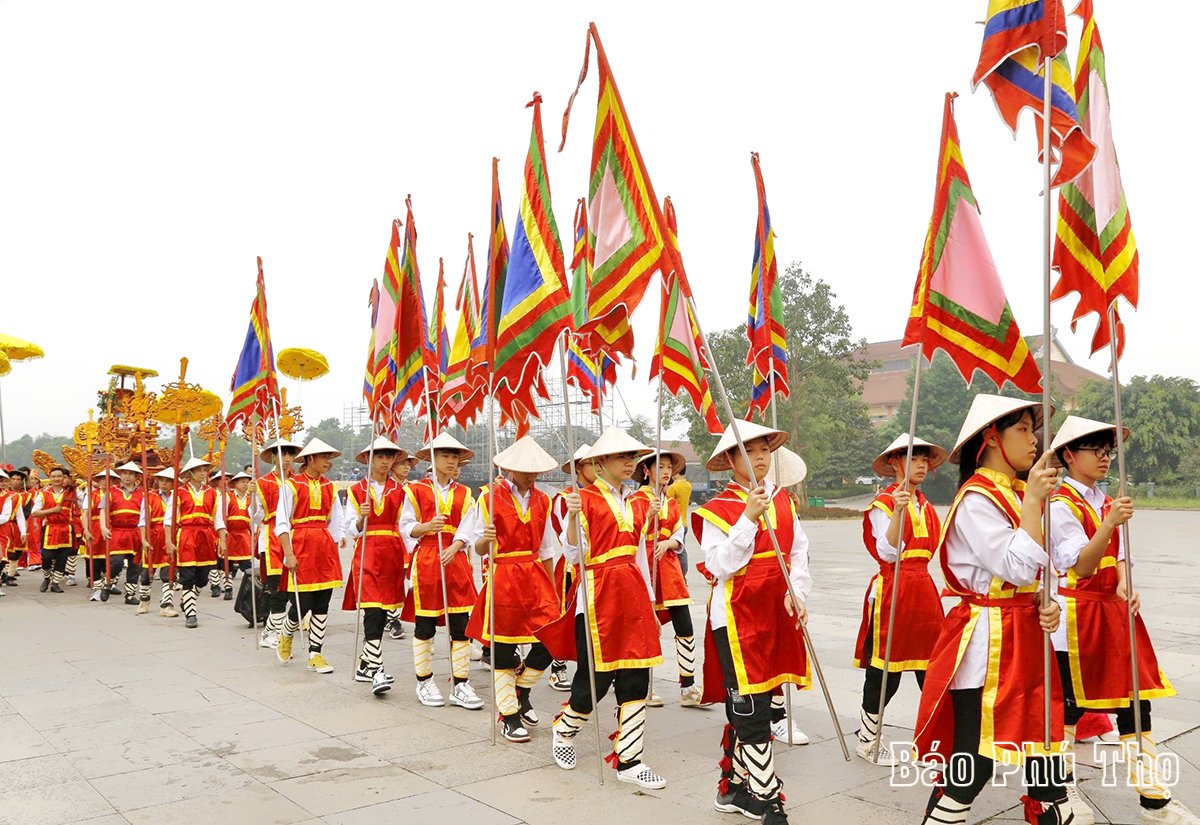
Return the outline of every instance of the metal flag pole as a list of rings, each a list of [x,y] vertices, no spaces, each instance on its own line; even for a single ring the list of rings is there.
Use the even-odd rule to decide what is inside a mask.
[[[487,579],[485,585],[486,591],[489,647],[491,654],[491,679],[493,707],[496,712],[492,714],[491,725],[492,746],[497,744],[498,713],[496,670],[497,666],[495,643],[494,579],[495,565],[495,548],[496,542],[492,540],[489,544]],[[493,375],[489,370],[488,379],[488,402],[487,467],[485,468],[488,480],[487,520],[494,524],[494,479],[492,478],[494,454],[495,425],[493,401],[494,393]]]
[[[360,655],[359,640],[359,633],[365,620],[362,605],[362,584],[365,564],[367,525],[373,506],[372,482],[376,419],[377,411],[371,418],[371,439],[368,447],[367,468],[364,480],[365,485],[364,498],[359,515],[363,515],[363,524],[359,538],[358,556],[359,560],[355,593],[356,599],[356,618],[354,642],[352,653],[352,661],[356,661]],[[391,471],[385,476],[381,493],[381,499],[386,490],[386,485]],[[365,515],[361,512],[364,506],[366,510]],[[354,674],[352,669],[351,680],[355,678]],[[350,500],[354,503],[351,495]]]
[[[255,591],[258,581],[258,571],[259,557],[258,546],[260,525],[252,531],[251,556],[251,561],[249,573],[250,584],[249,591],[252,613],[252,627],[251,640],[256,650],[259,643],[256,596]],[[257,446],[257,427],[254,421],[250,421],[250,436],[252,479],[254,493],[247,495],[247,511],[253,518],[253,509],[258,502],[257,492],[259,472],[259,460]]]
[[[1128,520],[1121,527],[1125,558],[1124,563],[1126,580],[1127,612],[1131,658],[1131,672],[1132,704],[1139,764],[1143,757],[1143,733],[1140,709],[1140,680],[1136,625],[1132,599],[1133,589],[1133,571]],[[1118,366],[1116,314],[1114,302],[1107,311],[1110,334],[1109,341],[1112,371],[1119,483],[1119,497],[1127,496],[1127,482],[1123,419]]]
[[[435,415],[431,402],[429,383],[426,376],[423,388],[425,398],[428,423],[427,428],[430,446],[430,460],[432,467],[432,488],[437,515],[449,515],[442,512],[441,497],[438,488],[438,475],[435,449],[433,445],[437,435],[435,428]],[[450,634],[450,616],[448,602],[448,592],[445,569],[446,563],[442,562],[443,542],[443,532],[439,529],[436,534],[438,553],[438,565],[443,603],[443,614],[448,638]],[[449,638],[448,657],[450,664],[450,680],[453,684],[453,640]]]
[[[778,429],[775,371],[773,348],[769,356],[769,376],[770,406],[772,425],[772,429]],[[792,684],[785,681],[782,686],[787,717],[786,740],[790,747],[794,745],[792,706]],[[779,462],[775,460],[775,486],[779,487]]]
[[[588,671],[588,683],[592,705],[592,712],[597,742],[597,762],[599,783],[603,786],[605,765],[603,750],[603,741],[598,719],[597,694],[595,678],[595,658],[592,635],[588,623],[588,614],[590,603],[587,580],[586,549],[583,529],[579,522],[577,514],[568,513],[569,525],[575,525],[579,542],[579,584],[584,602],[585,612],[585,643]],[[567,390],[566,344],[564,339],[560,352],[560,363],[564,392],[564,413],[572,478],[577,479],[574,439]],[[565,610],[573,610],[574,605],[566,605]]]
[[[666,492],[659,489],[659,466],[661,458],[663,389],[661,364],[658,379],[655,455],[649,465],[648,480],[653,493],[652,500],[660,499],[653,516],[650,545],[648,549],[649,564],[651,575],[652,610],[657,607],[658,591],[658,571],[659,561],[656,550],[659,539],[660,523],[660,515],[663,504],[660,497]],[[648,698],[654,695],[653,682],[655,669],[651,666],[649,672]],[[661,628],[659,629],[659,642],[661,648]]]
[[[1043,375],[1042,409],[1043,419],[1043,452],[1049,452],[1051,445],[1051,346],[1052,336],[1050,303],[1052,246],[1051,163],[1051,102],[1053,57],[1045,56],[1043,63],[1044,81],[1043,104],[1043,222],[1044,237],[1043,274],[1043,314],[1044,326],[1042,371]],[[1051,670],[1053,658],[1051,632],[1043,631],[1043,702],[1044,746],[1048,751],[1051,746]],[[1041,606],[1044,610],[1050,606],[1051,568],[1048,561],[1043,567],[1044,576],[1041,594]],[[1051,509],[1047,501],[1043,509],[1043,546],[1048,554],[1051,529]]]
[[[701,339],[701,343],[712,373],[718,394],[722,400],[738,450],[749,469],[750,463],[735,415],[706,334],[699,322],[694,297],[689,294],[686,298]],[[816,650],[806,626],[801,623],[800,628],[808,653],[809,659],[818,678],[845,761],[851,759],[829,689],[819,662]],[[787,592],[795,609],[801,604],[794,592],[786,563],[770,519],[765,519],[767,532],[782,573]]]
[[[872,746],[869,754],[872,761],[876,760],[881,747],[884,716],[886,708],[893,638],[899,593],[899,585],[904,547],[903,519],[902,519],[896,559],[893,568],[892,582],[883,665],[883,684],[879,699],[877,728]],[[908,491],[915,435],[922,369],[921,364],[921,353],[919,348],[916,354],[915,370],[906,455],[903,489]]]
[[[284,485],[289,482],[284,475],[283,465],[282,444],[281,413],[279,401],[276,397],[273,401],[276,420],[276,468],[279,479],[279,494],[277,500],[276,520],[281,509],[282,493]],[[292,586],[292,592],[297,614],[297,623],[301,632],[303,632],[303,614],[300,601],[298,587]],[[290,579],[294,579],[294,572],[284,564],[280,582],[281,586]],[[311,629],[306,636],[307,642],[306,647],[311,647]],[[293,558],[295,556],[293,547]],[[294,580],[291,584],[295,585]]]

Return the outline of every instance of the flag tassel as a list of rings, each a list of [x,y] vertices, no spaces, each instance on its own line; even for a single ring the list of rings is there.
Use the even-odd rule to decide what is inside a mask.
[[[714,355],[709,345],[707,334],[700,323],[693,296],[689,293],[686,299],[692,311],[701,340],[701,344],[716,386],[717,394],[721,397],[740,454],[748,467],[750,463],[742,437]],[[848,763],[851,759],[832,698],[820,664],[814,644],[806,627],[801,623],[800,629],[814,670],[818,678],[844,758]],[[781,569],[788,594],[794,606],[798,606],[800,602],[795,595],[776,533],[768,519],[766,525],[769,538]]]

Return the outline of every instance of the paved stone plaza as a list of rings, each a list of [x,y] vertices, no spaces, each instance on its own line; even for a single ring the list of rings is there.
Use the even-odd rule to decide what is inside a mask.
[[[82,585],[61,595],[39,593],[32,571],[0,601],[0,823],[144,823],[156,825],[426,822],[436,824],[712,823],[742,821],[712,810],[723,711],[680,709],[667,627],[667,665],[655,671],[656,689],[668,705],[649,713],[646,759],[670,784],[661,792],[642,792],[616,782],[611,769],[598,786],[593,727],[580,734],[580,768],[568,774],[554,766],[549,755],[549,720],[565,696],[540,685],[533,697],[543,720],[528,745],[490,744],[489,711],[421,707],[413,694],[410,640],[385,640],[385,662],[398,678],[395,689],[380,700],[352,681],[353,613],[332,613],[325,650],[338,672],[325,677],[309,674],[300,660],[281,666],[272,651],[255,648],[251,632],[225,601],[200,596],[201,628],[186,631],[182,620],[136,615],[116,597],[106,604],[89,603]],[[1200,593],[1194,560],[1200,513],[1144,512],[1134,520],[1135,576],[1160,661],[1180,695],[1154,703],[1154,733],[1182,758],[1178,797],[1200,810]],[[795,717],[814,743],[776,751],[792,823],[917,823],[928,790],[890,787],[888,769],[843,760],[819,689],[795,695]],[[850,667],[863,590],[872,566],[862,547],[858,521],[809,523],[815,591],[809,603],[812,634],[847,737],[856,729],[862,674]],[[1099,822],[1138,823],[1133,791],[1102,786],[1098,769],[1080,767],[1081,790],[1092,802]],[[1022,821],[1016,786],[984,790],[971,821]],[[907,739],[917,709],[916,683],[909,678],[889,708],[887,739]],[[489,672],[475,668],[471,682],[490,705]],[[611,696],[599,713],[605,737],[614,729]],[[448,673],[443,636],[439,634],[437,677]],[[691,572],[692,593],[703,599],[704,583]]]

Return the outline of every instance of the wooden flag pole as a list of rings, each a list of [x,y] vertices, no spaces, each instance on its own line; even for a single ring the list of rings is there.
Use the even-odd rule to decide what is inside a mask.
[[[773,348],[769,357],[769,374],[768,378],[769,384],[771,417],[773,429],[778,429],[778,425],[775,376]],[[787,717],[786,740],[790,747],[794,745],[791,684],[785,681],[782,686]],[[779,485],[779,463],[775,460],[775,477],[774,481],[777,488]]]
[[[435,429],[435,414],[432,406],[428,378],[427,374],[423,383],[426,407],[430,448],[430,460],[432,471],[433,494],[437,515],[449,515],[442,512],[441,496],[438,489],[438,474],[436,462],[436,453],[433,443],[437,436]],[[448,640],[448,659],[450,663],[450,680],[453,685],[453,643],[450,637],[450,616],[448,604],[448,592],[445,569],[446,564],[441,557],[444,550],[443,532],[439,529],[436,534],[436,540],[438,551],[438,565],[443,603],[443,614]]]
[[[1140,681],[1135,614],[1133,608],[1133,570],[1130,543],[1129,524],[1127,520],[1121,527],[1121,537],[1124,546],[1127,602],[1127,612],[1131,658],[1131,672],[1132,704],[1139,764],[1143,757],[1143,733],[1140,709]],[[1119,497],[1127,496],[1127,481],[1123,418],[1118,367],[1116,312],[1115,303],[1107,309],[1110,338],[1109,342],[1112,371],[1119,483]]]
[[[579,585],[585,605],[585,634],[588,672],[588,682],[592,705],[592,713],[597,742],[597,761],[599,783],[603,786],[605,765],[603,749],[603,740],[598,721],[597,692],[595,677],[595,657],[591,632],[586,623],[588,614],[589,596],[587,578],[587,549],[583,529],[578,523],[578,514],[568,513],[569,525],[575,526],[579,540]],[[566,339],[565,335],[560,349],[560,363],[563,385],[564,412],[572,479],[578,479],[575,456],[574,435],[571,423],[569,403],[567,391]],[[573,611],[574,605],[567,604],[564,610]]]
[[[1043,224],[1044,235],[1043,286],[1043,310],[1044,330],[1042,371],[1043,375],[1042,409],[1043,419],[1043,452],[1049,452],[1051,444],[1051,348],[1052,336],[1050,303],[1052,248],[1051,153],[1051,102],[1053,57],[1047,56],[1043,60],[1044,82],[1043,107]],[[1043,703],[1044,745],[1048,752],[1051,746],[1052,733],[1051,696],[1051,671],[1053,656],[1051,632],[1043,631]],[[1041,595],[1041,608],[1049,608],[1052,570],[1048,561],[1043,567],[1043,577]],[[1043,508],[1043,547],[1048,556],[1051,531],[1051,509],[1047,501]]]
[[[653,514],[651,538],[648,548],[648,559],[651,575],[651,607],[656,609],[658,596],[658,572],[659,560],[657,556],[657,546],[659,541],[660,519],[663,504],[661,499],[666,489],[660,489],[659,480],[659,465],[661,461],[663,389],[661,358],[658,376],[657,409],[655,451],[654,457],[648,468],[648,480],[653,492],[651,499],[659,502]],[[654,669],[652,665],[649,670],[647,701],[654,696],[653,680],[654,676]],[[661,628],[660,626],[659,641],[661,648]]]
[[[366,523],[370,516],[373,506],[371,483],[372,483],[375,434],[378,412],[377,407],[372,414],[365,479],[365,492],[364,503],[366,510],[360,535],[358,551],[359,559],[356,588],[356,623],[352,659],[356,664],[360,656],[359,635],[364,619],[362,604],[362,584],[365,564],[367,527]],[[351,680],[354,680],[357,667],[351,669]],[[390,470],[383,482],[385,487],[390,474]],[[381,488],[381,499],[384,492]]]
[[[489,542],[487,579],[485,584],[486,590],[489,647],[491,656],[491,679],[493,706],[496,712],[492,714],[491,727],[492,746],[497,745],[497,730],[499,723],[499,710],[497,698],[495,628],[494,591],[495,551],[496,541]],[[485,470],[488,481],[487,520],[494,524],[494,492],[495,482],[492,476],[494,457],[495,420],[494,415],[494,392],[493,375],[489,370],[488,381],[488,412],[487,450],[488,460]]]
[[[249,573],[250,582],[249,591],[252,613],[252,627],[251,640],[256,650],[259,642],[257,602],[255,591],[258,581],[258,567],[260,559],[258,548],[261,524],[252,530],[251,557],[251,563]],[[259,471],[259,460],[257,446],[258,428],[252,419],[250,425],[251,466],[253,493],[248,494],[248,509],[253,525],[253,510],[256,505],[261,506],[257,496]]]
[[[740,455],[749,469],[750,463],[732,406],[725,389],[715,357],[709,345],[707,335],[700,323],[693,296],[688,295],[687,300],[700,335],[703,350],[707,357],[717,391],[723,402]],[[819,662],[816,650],[806,626],[800,622],[799,628],[808,651],[809,659],[818,678],[845,761],[851,759],[829,689]],[[796,610],[802,603],[796,596],[790,579],[788,568],[775,531],[769,519],[765,519],[768,535],[781,570],[788,595]]]
[[[283,487],[288,481],[284,475],[282,457],[282,436],[280,403],[278,399],[273,399],[273,403],[276,420],[276,448],[277,452],[276,467],[279,478],[279,495],[277,501],[276,519],[280,513]],[[297,613],[297,623],[301,632],[303,632],[303,614],[299,597],[299,591],[292,580],[293,599]],[[281,586],[290,579],[294,579],[294,573],[284,563],[280,581]],[[311,629],[307,636],[308,641],[306,648],[311,647]]]
[[[903,520],[902,520],[896,560],[893,566],[893,572],[883,667],[883,680],[878,709],[877,729],[869,755],[872,762],[877,759],[881,747],[884,716],[886,707],[893,638],[899,593],[899,585],[903,552]],[[915,370],[905,463],[904,488],[907,492],[910,488],[909,481],[911,470],[922,370],[921,364],[922,354],[919,347],[916,356]]]

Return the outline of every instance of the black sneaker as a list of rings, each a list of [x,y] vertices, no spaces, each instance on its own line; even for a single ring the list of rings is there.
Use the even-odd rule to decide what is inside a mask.
[[[491,651],[490,647],[484,647],[482,653],[480,660],[480,664],[483,669],[488,670],[492,670]]]
[[[389,620],[386,626],[386,630],[390,637],[390,638],[398,640],[404,638],[404,632],[402,626],[399,621],[393,620]]]
[[[54,593],[62,593],[65,591],[56,583],[51,585],[49,592]]]
[[[787,825],[788,818],[784,810],[783,803],[777,797],[770,800],[767,804],[768,806],[761,820],[764,825]]]
[[[111,589],[106,587],[102,587],[100,591],[100,598],[102,602],[106,602],[109,600],[111,593]]]
[[[140,603],[137,597],[128,597],[128,596],[124,598],[124,604],[131,606],[136,606]]]
[[[715,810],[724,813],[740,813],[748,818],[755,819],[761,817],[767,812],[768,804],[750,794],[743,783],[731,786],[732,790],[724,794],[719,793],[714,803]]]
[[[224,600],[229,601],[233,599],[233,592],[232,588],[226,588],[224,591]]]
[[[217,598],[221,596],[222,588],[218,585],[212,585],[210,588],[210,594],[212,598]]]
[[[49,591],[50,581],[50,577],[44,577],[40,586],[39,587],[39,591],[43,593]]]
[[[194,628],[198,627],[198,617],[193,615],[194,616],[187,616],[185,622],[185,626],[188,628]]]
[[[513,716],[501,718],[501,727],[504,738],[508,741],[521,743],[530,741],[530,734],[522,724],[519,716],[513,715]]]
[[[519,716],[521,721],[528,727],[535,727],[539,724],[540,720],[532,705],[530,698],[531,690],[527,688],[518,688],[517,691],[519,703]]]

